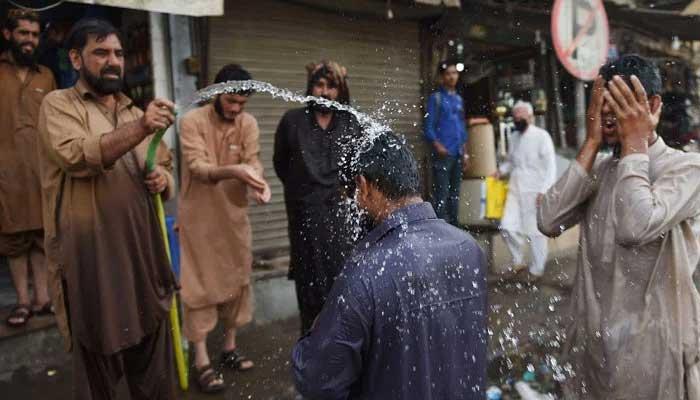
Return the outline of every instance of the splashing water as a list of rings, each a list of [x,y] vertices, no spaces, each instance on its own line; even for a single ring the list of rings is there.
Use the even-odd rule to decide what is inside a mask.
[[[278,98],[288,102],[294,102],[302,104],[314,102],[335,110],[348,112],[356,118],[362,130],[362,136],[354,139],[350,142],[341,145],[343,152],[338,166],[349,165],[351,169],[356,166],[362,153],[370,150],[375,140],[383,134],[392,130],[382,121],[347,105],[321,97],[301,95],[284,88],[279,88],[267,82],[252,80],[243,81],[229,81],[210,85],[194,93],[192,97],[186,102],[182,111],[209,101],[222,94],[252,91],[258,93],[268,93],[274,98]],[[353,239],[357,240],[363,231],[360,224],[365,212],[359,208],[355,192],[355,196],[347,198],[339,204],[339,212],[343,214],[347,224],[352,229]]]
[[[182,111],[209,101],[222,94],[249,91],[268,94],[283,101],[303,104],[314,102],[336,110],[349,112],[356,118],[362,130],[362,136],[344,145],[342,150],[345,158],[340,163],[348,163],[352,168],[357,165],[360,155],[370,149],[377,138],[391,129],[381,116],[377,117],[371,116],[350,106],[320,97],[301,95],[287,89],[279,88],[269,83],[255,80],[231,81],[211,85],[194,93],[181,110]],[[517,377],[515,373],[522,373],[524,369],[512,364],[532,361],[534,353],[538,353],[536,357],[538,367],[547,369],[555,381],[561,382],[574,375],[570,365],[561,362],[550,352],[559,347],[563,338],[556,334],[553,340],[547,333],[557,332],[552,326],[529,331],[530,341],[540,343],[536,352],[528,345],[529,350],[525,349],[517,331],[523,328],[514,322],[523,317],[525,310],[520,310],[516,302],[515,307],[520,315],[516,315],[513,308],[505,307],[506,321],[497,334],[489,328],[489,335],[495,348],[490,364],[496,365],[501,360],[506,363],[499,375]],[[343,214],[344,219],[353,232],[356,240],[362,232],[360,225],[364,212],[358,207],[356,195],[352,197],[346,197],[338,206],[338,212]],[[551,313],[555,312],[554,304],[561,300],[557,298],[546,309]],[[518,283],[515,287],[516,292],[522,293],[526,289]],[[409,288],[409,294],[415,295],[413,289]],[[498,310],[491,309],[492,313],[499,314]],[[532,291],[538,291],[535,286]],[[543,375],[538,372],[538,377]]]
[[[374,118],[350,106],[320,97],[299,95],[287,89],[279,88],[267,82],[252,80],[246,80],[244,81],[230,81],[214,84],[195,92],[192,99],[187,102],[188,107],[206,102],[221,94],[250,91],[268,93],[274,98],[279,98],[287,102],[294,102],[304,104],[312,101],[330,108],[342,111],[347,111],[356,117],[358,122],[362,128],[364,134],[358,147],[361,152],[369,150],[375,139],[385,132],[391,130],[388,126]]]

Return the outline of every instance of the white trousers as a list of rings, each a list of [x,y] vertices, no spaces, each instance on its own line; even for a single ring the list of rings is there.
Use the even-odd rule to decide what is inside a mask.
[[[514,265],[523,264],[524,258],[524,247],[525,243],[529,243],[532,255],[532,259],[528,266],[531,274],[537,276],[542,276],[545,271],[545,265],[548,253],[548,237],[541,235],[534,235],[528,236],[518,232],[503,230],[502,235],[509,250],[512,256]]]

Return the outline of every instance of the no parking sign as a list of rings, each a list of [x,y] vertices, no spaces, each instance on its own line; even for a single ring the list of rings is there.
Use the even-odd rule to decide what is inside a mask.
[[[552,12],[551,31],[553,42],[558,59],[571,74],[581,80],[593,80],[597,76],[600,66],[604,64],[608,55],[609,39],[609,30],[607,17],[602,0],[556,0]]]

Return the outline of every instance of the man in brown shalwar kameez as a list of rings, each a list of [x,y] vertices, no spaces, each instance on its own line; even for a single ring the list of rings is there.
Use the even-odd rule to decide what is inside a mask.
[[[37,147],[38,140],[37,123],[40,104],[46,94],[55,89],[54,77],[49,69],[37,64],[36,50],[39,43],[40,27],[38,15],[30,11],[10,10],[3,31],[4,37],[10,48],[0,55],[0,86],[4,92],[0,99],[0,254],[7,257],[17,296],[17,304],[5,322],[11,326],[23,326],[33,314],[43,315],[51,313],[43,242],[44,238],[42,216],[41,191],[38,172]],[[30,268],[32,272],[34,292],[33,306],[29,293],[29,272]]]
[[[571,319],[562,362],[570,362],[575,373],[564,385],[566,399],[700,400],[700,296],[691,278],[700,257],[700,155],[681,152],[668,147],[655,132],[661,108],[661,79],[657,68],[652,62],[637,56],[625,56],[601,68],[601,75],[594,84],[587,120],[587,136],[576,159],[560,179],[540,200],[538,222],[541,232],[554,236],[576,224],[581,224],[580,251],[572,299]],[[598,155],[600,147],[606,144],[613,147],[613,154]]]
[[[263,178],[263,168],[258,156],[260,151],[258,126],[255,118],[243,110],[248,99],[248,91],[220,94],[213,102],[189,112],[181,121],[182,175],[182,188],[179,205],[179,234],[182,258],[182,298],[184,305],[183,333],[194,345],[198,384],[203,392],[222,391],[225,382],[211,365],[206,344],[206,337],[220,318],[224,324],[225,336],[221,361],[222,366],[240,370],[250,369],[254,365],[237,350],[236,329],[251,321],[253,308],[250,281],[252,262],[252,245],[251,228],[248,216],[248,191],[258,203],[266,203],[270,197],[269,187]],[[238,65],[230,64],[219,70],[214,82],[251,80],[250,74]]]
[[[176,283],[168,261],[152,197],[152,193],[161,193],[166,199],[173,188],[170,153],[163,144],[158,150],[156,171],[146,174],[144,170],[146,149],[154,131],[172,125],[174,105],[170,101],[155,99],[143,113],[121,92],[125,54],[117,30],[108,22],[90,19],[80,21],[74,26],[67,40],[72,65],[81,75],[74,87],[53,92],[46,97],[40,111],[39,126],[42,143],[41,165],[47,254],[57,306],[57,315],[69,318],[67,326],[62,318],[58,325],[64,331],[68,327],[72,341],[76,399],[114,399],[117,383],[125,377],[132,399],[174,399],[172,344],[167,316]]]

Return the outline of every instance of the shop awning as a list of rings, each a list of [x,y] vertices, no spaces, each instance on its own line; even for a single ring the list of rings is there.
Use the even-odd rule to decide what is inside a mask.
[[[447,7],[457,7],[457,8],[461,7],[461,1],[459,0],[415,0],[415,3],[419,3],[437,6],[445,5]]]
[[[685,15],[700,15],[700,0],[694,0],[683,10],[682,14]]]
[[[700,40],[700,15],[685,15],[678,11],[673,11],[644,8],[637,8],[617,7],[610,4],[606,9],[611,24],[622,22],[639,29],[654,33],[657,37],[664,38],[670,38],[675,36],[682,40]]]
[[[224,14],[224,7],[223,0],[69,0],[67,1],[78,3],[107,6],[135,9],[139,10],[172,14],[192,16],[219,16]]]

